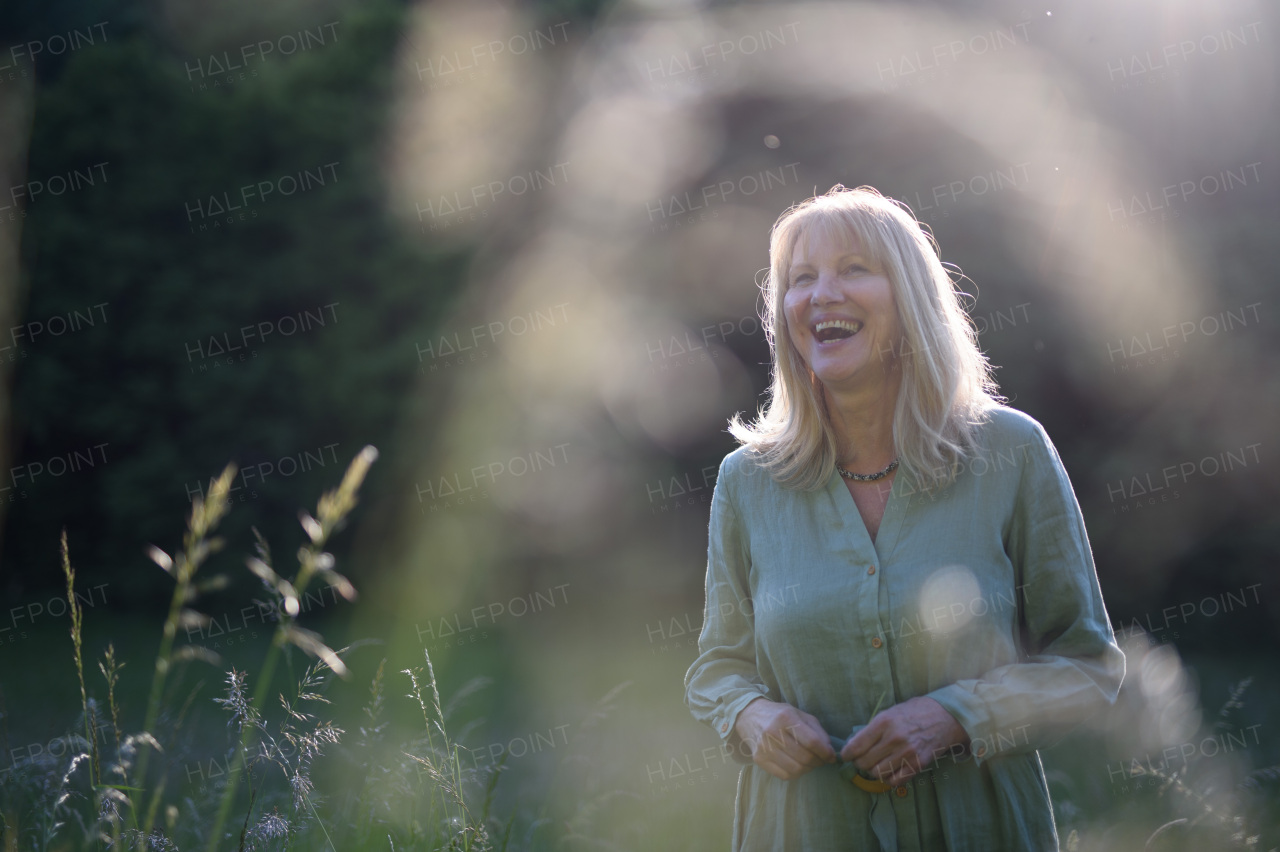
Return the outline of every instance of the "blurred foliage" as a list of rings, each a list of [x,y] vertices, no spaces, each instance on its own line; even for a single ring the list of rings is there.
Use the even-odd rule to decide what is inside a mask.
[[[385,442],[404,407],[415,370],[414,348],[460,287],[464,256],[432,250],[389,227],[377,157],[387,119],[390,69],[402,11],[398,3],[376,1],[344,11],[334,43],[290,59],[263,63],[258,79],[212,91],[192,91],[180,60],[143,32],[112,34],[105,44],[74,52],[56,78],[42,81],[36,104],[27,180],[41,179],[106,162],[104,184],[32,201],[23,224],[25,318],[65,316],[106,302],[95,327],[35,339],[18,362],[14,382],[16,465],[42,461],[106,443],[95,469],[37,478],[9,508],[3,556],[9,592],[52,583],[57,526],[73,516],[75,545],[96,577],[109,577],[123,598],[155,585],[142,571],[139,541],[159,542],[187,510],[190,488],[203,487],[229,458],[244,466],[309,453],[344,465],[364,442]],[[187,207],[255,183],[330,164],[326,185],[260,202],[250,220],[192,234]],[[328,324],[256,342],[254,357],[217,367],[187,353],[210,339],[307,311]],[[277,475],[243,487],[260,493],[261,512],[295,506],[314,482]]]

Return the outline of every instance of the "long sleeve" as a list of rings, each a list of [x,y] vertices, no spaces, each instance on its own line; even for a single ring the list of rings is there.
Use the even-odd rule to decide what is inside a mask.
[[[1021,412],[998,405],[975,433],[980,451],[957,470],[954,482],[938,493],[926,493],[909,467],[898,470],[874,541],[843,478],[833,469],[822,488],[790,489],[770,476],[744,446],[724,459],[712,497],[706,580],[706,606],[697,657],[685,676],[685,700],[695,719],[711,725],[739,763],[733,848],[745,852],[799,848],[816,852],[878,848],[885,842],[875,818],[893,817],[898,849],[1054,849],[1057,841],[1044,769],[1036,752],[1115,700],[1124,665],[1106,615],[1081,514],[1060,460],[1040,425]],[[876,709],[921,696],[935,697],[970,735],[972,754],[925,771],[928,776],[885,797],[867,793],[841,777],[839,764],[821,765],[786,782],[749,762],[748,752],[732,734],[742,709],[759,696],[809,712],[828,733],[840,736],[869,721]]]
[[[1034,435],[1029,437],[1005,544],[1018,586],[1020,661],[995,668],[979,678],[963,679],[928,693],[957,719],[971,738],[971,754],[978,763],[996,756],[1052,746],[1082,721],[1115,701],[1125,669],[1124,657],[1116,643],[1102,599],[1082,515],[1059,456],[1039,423],[1034,423]]]
[[[750,763],[750,751],[735,734],[734,727],[742,709],[755,698],[768,695],[770,689],[762,682],[757,669],[753,611],[749,585],[750,557],[739,515],[731,495],[731,465],[728,457],[721,464],[711,502],[703,627],[698,642],[699,655],[685,675],[685,701],[695,719],[713,726],[737,763]]]

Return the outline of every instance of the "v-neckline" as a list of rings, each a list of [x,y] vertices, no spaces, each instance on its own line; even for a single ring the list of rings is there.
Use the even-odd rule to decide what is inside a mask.
[[[878,562],[882,562],[890,556],[896,543],[902,519],[904,497],[899,492],[905,477],[910,478],[910,473],[900,466],[895,475],[876,536],[872,538],[856,502],[838,471],[833,468],[827,490],[838,490],[840,496],[835,498],[838,504],[843,506],[842,512],[847,523],[860,534],[863,541],[876,555]]]

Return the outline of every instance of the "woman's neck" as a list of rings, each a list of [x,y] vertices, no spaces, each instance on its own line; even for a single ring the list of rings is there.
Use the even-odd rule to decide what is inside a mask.
[[[837,462],[847,470],[858,473],[873,473],[886,467],[897,455],[893,439],[893,423],[900,387],[900,372],[872,385],[846,390],[824,389],[830,420],[837,442]]]

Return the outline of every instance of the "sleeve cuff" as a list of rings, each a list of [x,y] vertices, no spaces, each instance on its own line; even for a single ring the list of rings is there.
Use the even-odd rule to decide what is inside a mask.
[[[755,691],[745,691],[743,694],[725,703],[724,707],[713,717],[712,723],[723,744],[729,751],[732,761],[746,765],[753,763],[750,747],[738,736],[735,729],[737,719],[743,709],[757,698],[767,698],[766,693]]]
[[[956,719],[969,737],[969,745],[959,754],[954,747],[949,755],[957,762],[964,762],[972,759],[976,765],[980,765],[995,754],[986,745],[989,740],[987,733],[990,727],[990,716],[982,700],[956,682],[931,692],[925,696],[934,700]],[[948,755],[944,754],[939,759],[946,759]]]

